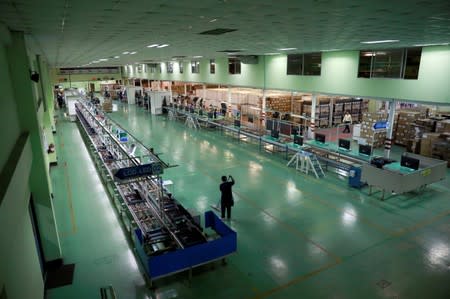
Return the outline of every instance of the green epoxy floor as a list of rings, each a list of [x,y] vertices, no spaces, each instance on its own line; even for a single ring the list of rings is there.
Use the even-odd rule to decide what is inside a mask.
[[[187,128],[180,122],[174,122],[150,115],[139,108],[125,106],[109,115],[150,147],[154,147],[165,161],[179,166],[166,171],[164,178],[174,180],[173,194],[188,208],[203,212],[218,201],[220,175],[233,175],[237,182],[234,188],[235,198],[231,226],[238,232],[238,253],[229,258],[226,266],[218,264],[196,270],[190,285],[186,273],[157,281],[154,293],[147,289],[115,214],[74,123],[59,121],[57,128],[58,167],[52,169],[55,197],[55,213],[60,232],[63,252],[66,262],[77,262],[74,285],[48,291],[48,298],[99,298],[99,287],[112,284],[120,298],[392,298],[450,298],[450,171],[446,180],[428,187],[425,191],[392,197],[383,202],[378,200],[379,196],[368,196],[368,189],[358,190],[347,187],[346,180],[328,172],[326,179],[319,180],[287,168],[281,158],[258,150],[257,146],[238,142],[217,132],[204,130],[196,131]]]

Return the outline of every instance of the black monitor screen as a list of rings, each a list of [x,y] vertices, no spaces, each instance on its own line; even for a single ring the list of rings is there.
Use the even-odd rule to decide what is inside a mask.
[[[299,128],[296,126],[292,126],[291,130],[291,134],[294,135],[298,135],[299,133]]]
[[[195,112],[194,108],[190,108],[190,113],[194,113]]]
[[[359,145],[359,154],[362,154],[370,156],[372,152],[372,147],[369,145],[361,145],[363,144]]]
[[[208,112],[208,118],[213,118],[213,112]]]
[[[294,144],[301,145],[299,146],[303,145],[303,137],[296,135],[294,135]]]
[[[280,132],[285,135],[290,135],[291,133],[291,125],[287,123],[280,123]]]
[[[252,115],[249,115],[248,117],[248,121],[249,123],[253,123],[254,121],[254,119]]]
[[[279,131],[275,130],[272,130],[271,133],[271,137],[275,138],[279,138]]]
[[[272,130],[273,128],[273,121],[270,119],[266,119],[266,130]]]
[[[315,135],[315,139],[316,141],[321,143],[325,143],[326,139],[326,136],[323,134],[316,133]]]
[[[351,144],[350,140],[346,139],[339,139],[338,144],[339,148],[346,149],[346,150],[350,150],[351,146]]]
[[[199,111],[199,115],[202,116],[203,114],[203,110],[201,108]]]
[[[185,111],[189,111],[189,107],[187,106],[185,106]]]
[[[419,168],[420,160],[406,156],[402,156],[401,159],[401,163],[400,161],[401,166],[416,170],[420,169]]]
[[[241,124],[240,120],[234,120],[234,126],[236,127],[240,127],[241,125]]]

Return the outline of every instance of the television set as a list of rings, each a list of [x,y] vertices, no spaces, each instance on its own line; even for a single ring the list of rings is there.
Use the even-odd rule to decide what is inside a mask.
[[[326,141],[326,135],[317,133],[315,135],[315,141],[321,143],[323,143],[323,145]]]
[[[372,147],[369,145],[364,145],[360,144],[359,147],[359,154],[370,156],[372,152]]]
[[[270,119],[266,119],[266,130],[272,130],[273,128],[273,121]]]
[[[349,151],[351,148],[351,144],[350,140],[346,139],[339,139],[338,141],[338,145],[339,149],[343,149]]]
[[[241,124],[240,120],[236,120],[235,118],[234,122],[234,126],[236,127],[240,127],[241,125]]]
[[[404,156],[401,156],[401,163],[400,161],[401,166],[416,170],[418,170],[419,169],[420,161],[421,160],[410,157],[406,156],[402,155]]]
[[[280,125],[280,133],[286,135],[291,135],[291,126],[290,124],[281,122]]]
[[[279,131],[277,130],[271,130],[271,137],[277,139],[279,138]]]
[[[303,137],[302,137],[298,135],[294,135],[294,144],[296,144],[300,146],[304,145],[303,144]]]

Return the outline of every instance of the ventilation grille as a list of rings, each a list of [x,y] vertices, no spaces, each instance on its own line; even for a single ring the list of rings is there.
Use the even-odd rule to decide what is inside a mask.
[[[215,29],[202,32],[198,33],[200,34],[205,35],[220,35],[231,32],[236,31],[237,31],[237,29],[221,28],[217,28]]]

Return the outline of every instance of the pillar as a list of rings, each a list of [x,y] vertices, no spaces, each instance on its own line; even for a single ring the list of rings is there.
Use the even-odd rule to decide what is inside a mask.
[[[393,99],[390,103],[389,107],[388,124],[386,135],[384,156],[385,158],[389,158],[392,144],[393,136],[393,132],[396,104],[398,103],[394,100]]]
[[[318,95],[314,94],[312,96],[311,110],[310,127],[310,136],[313,140],[314,139],[315,127],[316,106],[317,104],[317,96]]]
[[[261,125],[264,129],[265,127],[266,109],[266,89],[263,89],[262,97],[261,112]]]

